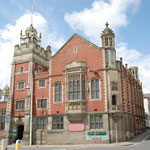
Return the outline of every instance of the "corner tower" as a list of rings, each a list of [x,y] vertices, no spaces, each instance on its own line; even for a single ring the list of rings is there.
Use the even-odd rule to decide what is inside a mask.
[[[107,64],[105,64],[107,68],[110,68],[115,69],[116,67],[116,58],[115,43],[115,36],[112,30],[113,29],[111,29],[108,27],[109,25],[107,21],[106,24],[106,28],[105,28],[103,32],[102,30],[101,36],[102,42],[102,46],[105,50],[105,58],[106,62],[105,63]]]
[[[24,34],[20,33],[20,44],[14,46],[14,55],[12,64],[11,75],[10,88],[6,114],[10,121],[6,124],[5,135],[6,136],[7,134],[9,141],[9,143],[11,143],[16,139],[14,138],[21,139],[22,139],[24,144],[29,144],[29,137],[30,139],[33,144],[32,139],[34,142],[34,135],[33,138],[29,135],[30,130],[31,132],[31,126],[28,125],[33,125],[33,129],[34,129],[36,117],[35,118],[36,103],[35,98],[36,100],[35,93],[35,88],[38,88],[37,83],[39,83],[39,78],[41,78],[45,81],[43,82],[46,83],[45,78],[48,78],[49,64],[51,57],[51,50],[49,45],[46,50],[45,49],[41,47],[41,33],[38,37],[36,29],[34,28],[32,24],[26,29]],[[11,135],[11,134],[13,130],[16,131],[16,137]],[[48,88],[44,91],[48,93]],[[33,121],[31,118],[33,115]],[[43,91],[43,95],[45,94]]]

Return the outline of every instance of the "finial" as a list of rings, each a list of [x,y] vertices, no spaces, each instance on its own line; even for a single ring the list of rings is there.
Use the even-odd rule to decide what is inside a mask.
[[[33,7],[34,3],[33,5],[33,0],[32,0],[32,4],[31,17],[31,26],[33,23],[33,15],[34,9],[33,11],[34,8]]]
[[[108,28],[109,24],[107,21],[105,25],[106,25],[106,28]]]
[[[20,32],[20,36],[22,36],[22,29]]]

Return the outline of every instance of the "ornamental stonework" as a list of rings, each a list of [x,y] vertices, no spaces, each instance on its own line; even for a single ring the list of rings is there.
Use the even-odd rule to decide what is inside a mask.
[[[111,91],[118,91],[118,82],[116,81],[112,81],[111,84]]]

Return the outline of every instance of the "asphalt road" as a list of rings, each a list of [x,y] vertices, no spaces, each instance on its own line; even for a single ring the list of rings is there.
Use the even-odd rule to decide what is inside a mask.
[[[143,134],[139,136],[138,136],[132,140],[131,140],[127,142],[118,143],[108,144],[95,144],[77,145],[39,145],[27,146],[23,146],[22,145],[21,150],[150,150],[150,130],[149,130]],[[9,145],[7,150],[15,150],[15,144],[13,145]]]
[[[52,145],[48,146],[50,145],[40,146],[28,146],[24,147],[22,146],[21,150],[150,150],[150,140],[145,140],[145,141],[134,143],[136,142],[130,143],[132,142],[120,145],[112,144],[96,144],[94,145],[95,144],[89,145]],[[10,147],[9,145],[8,150],[15,150],[15,145],[11,146]]]

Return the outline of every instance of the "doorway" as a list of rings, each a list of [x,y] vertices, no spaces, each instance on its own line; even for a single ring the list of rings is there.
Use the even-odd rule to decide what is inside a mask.
[[[24,125],[19,125],[17,128],[17,139],[18,139],[22,140],[23,136],[24,129]]]

